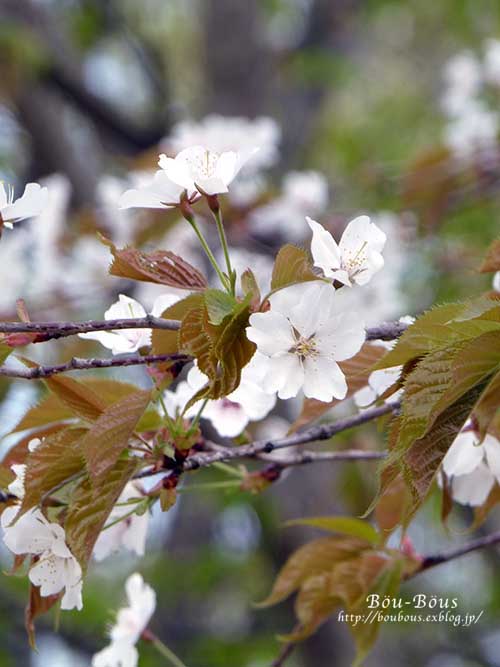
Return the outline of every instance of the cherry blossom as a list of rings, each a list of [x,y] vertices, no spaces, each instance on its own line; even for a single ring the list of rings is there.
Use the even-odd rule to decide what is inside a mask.
[[[142,347],[149,346],[151,341],[151,330],[147,328],[138,328],[134,329],[125,329],[113,331],[98,331],[79,334],[80,338],[99,341],[104,347],[111,350],[113,355],[136,352]],[[141,303],[132,298],[120,293],[118,301],[111,305],[104,315],[105,320],[133,318],[145,318],[147,314]],[[155,301],[152,311],[153,315],[160,316],[164,310],[177,301],[179,297],[172,294],[161,294]]]
[[[481,89],[482,83],[482,68],[479,60],[471,51],[464,51],[451,58],[447,63],[444,72],[444,91],[442,99],[442,106],[446,114],[453,117],[462,114],[467,108],[472,100],[477,96]]]
[[[454,500],[459,503],[474,506],[480,506],[485,502],[496,481],[500,483],[500,443],[494,436],[487,434],[481,444],[479,438],[468,425],[456,438],[444,458],[442,463],[443,469],[451,483],[451,492]]]
[[[1,526],[3,530],[3,540],[8,549],[16,555],[35,555],[37,559],[30,569],[28,575],[32,584],[40,587],[40,594],[45,597],[56,594],[64,590],[64,594],[61,600],[61,609],[66,610],[76,608],[80,610],[82,606],[82,571],[80,565],[66,544],[64,528],[56,523],[50,523],[38,508],[34,508],[25,513],[16,520],[19,510],[19,506],[9,506],[1,515]]]
[[[250,421],[260,421],[274,408],[276,401],[275,392],[270,393],[266,390],[264,379],[267,369],[266,359],[257,352],[242,370],[241,381],[237,389],[226,397],[218,400],[209,400],[204,408],[202,417],[210,421],[219,434],[223,437],[236,437],[245,429]],[[174,417],[176,409],[182,410],[190,398],[207,383],[208,378],[195,364],[189,371],[186,381],[179,384],[175,393],[166,391],[166,403]],[[190,418],[196,415],[200,406],[199,402],[187,410],[185,417]]]
[[[145,183],[136,188],[125,191],[121,197],[119,203],[121,209],[136,208],[172,208],[179,205],[185,193],[191,202],[197,193],[195,187],[172,180],[164,170],[160,168],[155,174],[151,182]]]
[[[148,511],[140,515],[130,513],[134,508],[133,504],[127,502],[134,498],[141,497],[143,492],[138,483],[134,482],[128,482],[108,518],[107,523],[109,527],[104,529],[100,534],[93,551],[94,558],[98,561],[102,561],[110,555],[118,551],[122,547],[142,557],[145,552],[145,546],[149,521]]]
[[[328,204],[328,184],[324,176],[318,172],[312,171],[300,172],[294,171],[288,173],[284,178],[282,195],[273,201],[256,209],[249,218],[252,231],[263,236],[277,235],[292,241],[299,241],[303,239],[305,234],[304,218],[307,214],[314,215],[319,215],[324,212]]]
[[[445,142],[452,152],[459,158],[469,158],[476,152],[485,150],[495,145],[498,131],[498,114],[490,110],[480,101],[475,101],[467,106],[463,113],[450,121],[445,130]]]
[[[135,645],[146,628],[156,608],[156,595],[154,590],[144,582],[142,576],[138,573],[134,573],[127,580],[125,586],[128,606],[119,610],[117,615],[116,622],[110,632],[110,645],[93,656],[92,667],[136,667],[138,660],[138,653]]]
[[[211,113],[199,122],[188,120],[182,121],[174,125],[171,134],[161,143],[167,153],[170,149],[176,153],[192,146],[200,145],[204,146],[209,150],[220,154],[229,151],[245,154],[252,152],[255,146],[259,146],[259,151],[244,170],[253,173],[257,170],[270,167],[278,160],[278,146],[281,134],[279,126],[273,118],[260,116],[254,119],[250,119],[243,117],[229,117]]]
[[[24,496],[25,492],[25,488],[24,484],[25,480],[26,464],[14,464],[10,467],[12,471],[17,477],[8,485],[8,492],[14,495],[21,500]],[[43,442],[38,438],[33,438],[28,444],[28,451],[32,452]]]
[[[0,182],[0,218],[3,222],[3,227],[12,228],[14,223],[24,219],[34,217],[40,214],[47,203],[48,193],[47,188],[43,187],[36,183],[28,183],[25,188],[23,195],[17,199],[14,199],[14,191],[12,187],[5,188],[4,184]]]
[[[267,358],[267,370],[262,383],[268,391],[277,391],[280,398],[286,399],[296,396],[302,388],[305,396],[323,401],[330,401],[334,398],[343,399],[347,392],[346,379],[337,362],[350,358],[358,352],[365,339],[365,333],[362,318],[354,312],[340,309],[334,288],[326,283],[315,282],[289,287],[278,291],[269,298],[271,307],[268,312],[251,314],[246,336],[257,345],[257,350]]]
[[[228,187],[245,163],[258,149],[253,149],[245,153],[230,151],[219,153],[199,145],[187,148],[182,151],[174,158],[169,158],[164,154],[160,155],[159,165],[165,172],[169,179],[189,192],[197,189],[201,194],[212,195],[228,192]]]
[[[483,69],[485,80],[489,83],[496,86],[500,86],[500,40],[491,38],[485,41],[485,51]]]
[[[322,270],[325,276],[349,286],[354,282],[360,285],[365,285],[384,265],[382,253],[386,240],[386,235],[372,222],[368,216],[359,216],[349,223],[343,233],[339,245],[322,225],[308,217],[307,221],[313,233],[311,244],[311,251],[315,265]]]
[[[500,271],[498,272],[496,272],[493,278],[493,283],[492,283],[494,291],[500,292]]]

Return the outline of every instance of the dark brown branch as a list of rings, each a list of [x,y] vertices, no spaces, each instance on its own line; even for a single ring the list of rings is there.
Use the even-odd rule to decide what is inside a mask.
[[[416,574],[436,566],[450,561],[462,556],[483,548],[500,544],[500,531],[486,536],[480,537],[454,549],[433,555],[425,556],[422,561],[421,566]]]
[[[279,654],[275,660],[271,663],[270,667],[282,667],[288,658],[296,648],[296,643],[286,643],[282,648]]]
[[[369,422],[381,416],[399,411],[400,402],[394,402],[385,405],[367,410],[360,414],[328,424],[315,426],[303,432],[294,434],[280,439],[256,441],[239,447],[219,449],[212,453],[200,453],[189,457],[183,464],[183,470],[186,471],[208,466],[213,463],[242,458],[254,458],[263,453],[270,453],[275,450],[318,441],[327,440],[339,433]]]
[[[38,334],[36,342],[40,342],[89,332],[145,328],[155,329],[176,330],[180,329],[180,321],[160,318],[150,315],[140,318],[122,318],[110,320],[91,320],[79,322],[75,321],[29,322],[0,322],[0,333],[34,333]]]
[[[66,363],[52,366],[40,366],[29,369],[19,369],[4,366],[0,367],[0,376],[10,377],[31,380],[44,378],[69,371],[116,367],[123,367],[156,363],[168,361],[178,361],[187,362],[192,359],[186,355],[180,354],[162,354],[158,355],[132,355],[119,358],[101,359],[95,358],[83,359],[74,357]]]
[[[143,328],[175,330],[180,329],[180,321],[160,318],[151,315],[141,318],[123,318],[112,320],[92,320],[80,322],[74,321],[48,322],[0,322],[0,333],[34,333],[38,334],[36,342],[65,337],[88,332]],[[398,338],[408,326],[399,322],[390,322],[366,329],[366,340],[392,340]]]

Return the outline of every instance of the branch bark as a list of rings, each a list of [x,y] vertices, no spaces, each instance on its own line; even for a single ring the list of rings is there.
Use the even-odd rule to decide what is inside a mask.
[[[101,368],[124,367],[135,365],[144,365],[169,361],[176,362],[176,361],[185,362],[189,361],[191,357],[181,354],[162,354],[158,355],[132,355],[120,358],[103,359],[95,358],[90,358],[86,359],[74,357],[66,363],[52,366],[39,366],[34,368],[26,369],[13,368],[4,366],[0,367],[0,376],[32,380],[35,379],[41,379],[65,372],[77,370],[88,370]]]

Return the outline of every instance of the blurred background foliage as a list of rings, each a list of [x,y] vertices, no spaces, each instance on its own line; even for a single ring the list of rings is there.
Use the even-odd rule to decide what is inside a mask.
[[[282,128],[279,160],[273,167],[260,204],[277,195],[282,177],[292,170],[314,169],[324,173],[330,188],[330,205],[322,220],[336,230],[361,211],[392,216],[394,236],[412,238],[394,259],[400,268],[397,301],[391,292],[377,291],[370,306],[382,319],[421,311],[432,303],[452,300],[490,288],[489,278],[476,272],[488,243],[499,233],[500,146],[492,147],[487,163],[453,161],[442,140],[446,119],[440,106],[445,63],[464,48],[480,53],[486,38],[500,37],[500,4],[495,0],[240,0],[0,0],[0,174],[20,187],[26,182],[58,174],[60,226],[23,226],[38,239],[29,251],[4,238],[0,242],[1,318],[15,318],[15,298],[24,296],[32,318],[100,316],[119,291],[132,288],[106,276],[107,252],[95,239],[95,230],[148,245],[184,242],[175,215],[155,213],[132,218],[116,211],[116,197],[102,195],[106,178],[125,179],[129,171],[154,169],[161,141],[178,121],[218,113],[230,116],[273,116]],[[128,573],[138,568],[156,590],[160,601],[152,628],[192,667],[267,667],[279,651],[276,634],[289,630],[294,620],[290,603],[260,612],[251,603],[263,598],[288,554],[316,532],[306,528],[282,528],[287,518],[339,513],[361,515],[374,492],[374,468],[371,462],[295,470],[261,495],[188,490],[168,515],[155,516],[146,558],[138,563],[128,554],[93,567],[85,588],[85,610],[63,614],[57,635],[51,618],[40,623],[39,654],[29,654],[21,621],[27,581],[14,577],[0,578],[0,666],[87,667],[91,654],[105,644],[105,629],[122,598],[122,584]],[[386,626],[367,666],[409,664],[430,667],[500,666],[500,575],[498,553],[490,551],[453,562],[404,586],[404,596],[414,591],[459,598],[459,612],[485,611],[479,625],[468,628],[437,625]],[[331,621],[289,658],[290,667],[347,666],[353,651],[344,626]],[[446,529],[440,526],[438,497],[432,499],[409,531],[418,550],[429,553],[460,538],[470,517],[464,510],[457,511]],[[2,381],[1,429],[4,434],[37,398],[38,387]],[[270,254],[282,238],[247,239],[247,208],[231,205],[226,216],[233,245]],[[327,446],[383,447],[383,438],[371,428],[343,436]],[[38,359],[53,360],[92,350],[88,342],[69,340],[38,352]],[[140,665],[159,665],[158,657],[143,645]],[[220,473],[202,472],[196,481],[219,479]],[[139,371],[127,371],[127,378],[144,383]],[[493,512],[484,529],[494,528],[499,518]]]

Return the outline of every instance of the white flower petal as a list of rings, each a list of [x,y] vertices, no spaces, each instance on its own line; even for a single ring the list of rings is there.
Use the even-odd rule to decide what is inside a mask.
[[[304,370],[297,355],[291,354],[285,354],[285,355],[269,359],[269,368],[264,381],[270,391],[277,391],[280,398],[285,399],[291,398],[297,395],[303,385],[304,379]]]
[[[477,438],[473,431],[465,431],[458,434],[445,456],[442,463],[444,469],[448,477],[466,475],[476,469],[481,463],[483,459],[484,453],[483,447],[477,444]]]
[[[488,466],[490,470],[500,484],[500,443],[494,436],[487,434],[482,444],[485,453]]]
[[[306,219],[308,224],[311,229],[313,234],[311,242],[311,253],[313,257],[314,265],[321,269],[326,277],[333,277],[333,271],[340,268],[341,264],[341,257],[339,247],[331,235],[322,225],[308,217]]]
[[[48,198],[48,192],[47,188],[43,187],[36,183],[28,183],[25,188],[23,195],[11,204],[4,206],[0,211],[4,222],[7,221],[15,222],[27,218],[34,217],[40,214],[46,205]]]
[[[250,316],[249,321],[250,326],[246,330],[247,337],[258,346],[259,351],[263,354],[270,356],[287,352],[295,343],[290,324],[284,315],[272,310],[264,313],[255,313]]]
[[[456,502],[473,506],[480,506],[485,502],[495,482],[495,478],[485,464],[481,463],[471,472],[467,474],[457,476],[452,479],[451,488],[453,498]]]
[[[347,385],[345,376],[336,362],[331,359],[319,357],[309,357],[304,360],[304,383],[303,390],[306,397],[313,398],[320,401],[329,402],[335,398],[339,399],[343,399],[347,393]]]
[[[93,656],[92,667],[137,667],[139,655],[137,650],[134,645],[123,641],[113,642],[108,646]]]

